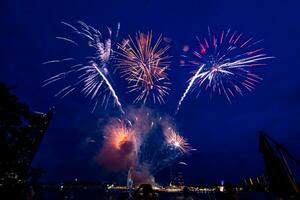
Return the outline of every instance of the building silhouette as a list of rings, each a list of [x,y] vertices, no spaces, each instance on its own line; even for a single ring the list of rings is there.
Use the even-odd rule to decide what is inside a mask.
[[[178,187],[184,186],[184,184],[183,173],[181,171],[175,170],[171,167],[170,170],[170,181],[169,186],[178,186],[176,187],[180,186]]]
[[[270,192],[279,197],[283,199],[300,199],[300,190],[298,185],[288,164],[287,159],[288,158],[293,161],[300,167],[300,162],[290,154],[285,147],[266,134],[262,132],[260,134],[260,151],[263,155],[264,160],[265,164],[266,175],[268,182],[268,187]]]
[[[31,164],[38,149],[44,135],[53,116],[54,109],[51,107],[47,113],[34,112],[30,111],[27,105],[19,101],[17,97],[11,93],[9,89],[4,84],[0,83],[0,92],[1,96],[0,103],[0,191],[2,195],[10,196],[10,199],[24,199],[28,192],[30,180],[34,180],[39,171],[39,170],[31,168]]]

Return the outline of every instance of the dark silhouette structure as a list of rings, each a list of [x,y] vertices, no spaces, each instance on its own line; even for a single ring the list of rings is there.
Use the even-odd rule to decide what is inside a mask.
[[[30,111],[26,104],[19,102],[18,98],[10,92],[9,88],[1,82],[0,84],[0,92],[1,96],[0,101],[0,190],[1,194],[10,197],[9,199],[23,199],[28,193],[29,185],[28,187],[29,179],[33,181],[41,174],[41,170],[31,168],[31,164],[37,151],[43,137],[47,129],[52,117],[54,109],[52,107],[45,115],[44,113],[34,112]]]
[[[138,189],[134,192],[133,199],[136,200],[157,200],[158,198],[153,189],[151,184],[141,184]]]
[[[189,187],[184,187],[183,190],[183,200],[193,200],[193,198],[191,194],[189,189],[187,188]]]
[[[262,132],[260,132],[260,150],[263,155],[265,163],[266,175],[268,180],[269,188],[270,192],[279,197],[285,199],[300,199],[299,192],[299,187],[295,180],[288,164],[286,156],[293,160],[300,167],[300,162],[291,155],[284,147],[269,136]]]
[[[168,185],[173,186],[184,186],[184,184],[183,173],[179,171],[175,171],[173,168],[173,166],[171,166],[170,169],[170,184]]]

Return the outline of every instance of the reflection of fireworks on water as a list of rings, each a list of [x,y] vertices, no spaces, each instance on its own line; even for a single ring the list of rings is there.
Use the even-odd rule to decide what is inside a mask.
[[[69,84],[59,91],[55,96],[59,96],[62,98],[79,88],[80,84],[83,87],[81,91],[85,96],[89,96],[93,100],[95,100],[94,110],[98,104],[100,96],[102,99],[101,104],[107,108],[111,96],[114,100],[114,102],[118,107],[122,113],[124,113],[122,106],[109,78],[110,72],[109,68],[111,60],[113,56],[113,42],[112,31],[108,27],[108,38],[104,39],[100,31],[80,21],[79,20],[80,28],[76,28],[76,27],[64,22],[61,22],[76,34],[84,38],[87,42],[88,46],[94,50],[94,55],[85,57],[83,61],[78,61],[74,58],[68,58],[43,62],[47,64],[65,62],[80,62],[71,64],[69,70],[55,75],[44,81],[43,87],[62,79],[66,79],[73,75],[77,78],[71,80]],[[73,40],[65,37],[58,37],[56,38],[65,41],[75,46],[79,46],[79,42]],[[118,23],[117,33],[116,31],[115,37],[117,37],[120,26]]]
[[[183,65],[187,64],[198,67],[193,74],[193,75],[189,80],[188,86],[181,98],[178,104],[176,112],[178,112],[183,101],[193,86],[201,88],[205,90],[209,90],[211,94],[216,93],[220,95],[225,95],[228,101],[230,102],[230,98],[238,94],[243,95],[243,90],[252,91],[256,84],[260,82],[263,78],[252,72],[254,67],[266,65],[262,61],[272,58],[264,53],[264,49],[256,46],[262,41],[256,41],[252,38],[244,38],[243,35],[236,32],[231,33],[230,30],[224,31],[218,36],[211,33],[209,28],[207,39],[200,40],[198,39],[199,44],[198,49],[194,51],[192,57],[184,56],[188,59],[182,62]],[[183,50],[187,53],[190,47],[186,46]],[[200,90],[197,96],[198,96],[201,90]]]
[[[170,63],[169,59],[170,57],[165,54],[169,46],[167,45],[163,46],[161,43],[162,39],[162,36],[159,37],[156,42],[152,43],[152,33],[138,33],[135,38],[135,42],[129,35],[129,39],[123,41],[123,43],[119,45],[120,52],[118,54],[120,55],[118,59],[121,73],[125,78],[128,82],[129,86],[129,92],[135,92],[138,94],[134,102],[142,101],[144,103],[147,101],[157,102],[161,104],[164,103],[164,96],[168,94],[169,87],[167,86],[170,84],[167,77],[167,71]]]
[[[151,177],[164,168],[173,164],[182,156],[192,150],[187,142],[176,130],[170,120],[164,117],[160,117],[146,109],[140,109],[138,110],[131,110],[127,116],[130,120],[113,120],[104,128],[105,142],[97,158],[100,164],[109,169],[116,169],[116,166],[124,166],[121,168],[117,167],[117,169],[125,171],[130,169],[130,174],[136,182],[153,180]]]

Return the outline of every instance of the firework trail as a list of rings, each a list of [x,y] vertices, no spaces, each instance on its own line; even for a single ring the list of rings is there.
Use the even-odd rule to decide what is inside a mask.
[[[93,63],[93,66],[97,71],[103,79],[108,87],[108,89],[109,89],[111,93],[114,98],[115,102],[118,106],[122,114],[124,114],[125,113],[123,109],[122,110],[122,106],[117,95],[116,94],[115,90],[114,89],[106,77],[103,72],[100,72],[102,71],[98,68],[96,63]]]
[[[163,98],[168,94],[170,82],[168,81],[167,72],[170,64],[169,57],[165,52],[169,49],[169,45],[162,45],[162,36],[159,36],[155,42],[152,42],[153,38],[151,32],[146,34],[142,33],[137,33],[134,41],[130,35],[128,39],[124,40],[123,43],[118,45],[120,50],[118,53],[119,57],[117,59],[121,74],[128,81],[128,85],[129,92],[136,92],[137,96],[133,102],[137,102],[141,101],[144,105],[148,101],[157,102],[161,104],[165,103]]]
[[[104,38],[100,31],[91,26],[88,25],[80,21],[78,23],[80,27],[78,28],[62,21],[62,24],[70,28],[75,35],[80,37],[80,41],[84,40],[84,44],[93,49],[94,54],[85,57],[78,63],[71,64],[70,70],[55,75],[44,81],[43,87],[60,80],[69,78],[71,79],[69,84],[54,95],[63,98],[77,89],[81,86],[82,87],[81,92],[87,97],[89,96],[95,102],[93,110],[94,111],[98,104],[100,98],[102,98],[101,106],[107,107],[111,96],[114,100],[114,105],[117,105],[121,113],[124,114],[124,111],[118,97],[110,80],[111,62],[114,56],[113,46],[115,45],[115,41],[118,36],[120,25],[118,23],[116,34],[112,37],[112,30],[108,27],[108,37]],[[63,59],[58,59],[45,62],[42,64],[49,64],[65,62],[79,62],[74,58],[67,58]],[[79,42],[73,40],[66,37],[56,37],[57,39],[62,40],[73,45],[73,46],[80,47]],[[71,77],[71,76],[75,76],[75,82]]]
[[[198,78],[201,71],[204,66],[203,64],[196,72],[194,76],[192,76],[191,80],[190,80],[187,88],[180,99],[178,103],[177,108],[175,112],[175,116],[177,114],[180,108],[180,107],[186,96],[192,87],[196,79]]]
[[[188,58],[187,63],[199,68],[190,80],[188,86],[180,100],[176,109],[176,113],[179,111],[181,103],[194,85],[205,90],[210,90],[210,93],[216,93],[220,95],[224,94],[229,102],[231,103],[230,98],[238,94],[243,95],[243,90],[252,91],[256,84],[260,82],[263,78],[252,72],[253,68],[256,67],[265,65],[262,61],[272,58],[274,58],[264,53],[264,48],[256,47],[261,41],[256,41],[252,38],[244,38],[242,33],[235,32],[231,33],[230,28],[228,31],[224,31],[218,36],[211,33],[210,29],[208,29],[208,39],[199,40],[197,37],[199,44],[198,49],[194,51],[192,57],[186,56],[184,57]],[[189,48],[185,46],[184,51],[188,52]],[[200,94],[201,90],[200,90],[197,96]]]
[[[133,109],[126,112],[126,118],[124,115],[124,119],[116,119],[110,120],[108,124],[105,125],[104,130],[105,143],[100,150],[99,154],[96,159],[98,163],[109,170],[118,171],[128,171],[135,184],[144,182],[154,183],[154,175],[161,170],[175,163],[177,159],[188,153],[192,150],[187,142],[178,132],[168,117],[163,117],[156,113],[154,113],[148,109],[144,108],[142,109]]]

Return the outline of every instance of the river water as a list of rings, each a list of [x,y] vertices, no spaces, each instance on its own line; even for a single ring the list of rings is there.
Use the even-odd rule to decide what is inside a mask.
[[[118,191],[112,192],[107,192],[96,189],[79,188],[73,189],[75,188],[62,191],[51,189],[43,189],[38,196],[42,200],[61,200],[65,199],[70,200],[118,200],[118,196],[119,198],[123,192]],[[242,192],[238,194],[240,200],[276,200],[269,195],[271,194],[266,193]],[[212,192],[208,193],[192,193],[191,195],[194,200],[220,200],[224,199],[220,197],[215,193]],[[175,200],[182,199],[182,193],[171,193],[161,192],[157,194],[159,200]]]

